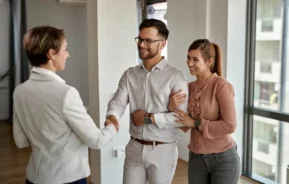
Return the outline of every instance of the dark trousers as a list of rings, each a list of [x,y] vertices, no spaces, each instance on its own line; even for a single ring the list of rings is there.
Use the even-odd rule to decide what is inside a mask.
[[[69,184],[87,184],[86,178],[84,178],[70,183],[66,183]],[[33,183],[26,179],[26,184],[33,184]]]
[[[239,179],[240,171],[240,160],[239,156],[237,152],[236,145],[234,147],[225,151],[220,153],[210,154],[196,154],[192,152],[189,153],[188,180],[190,184],[237,184]]]

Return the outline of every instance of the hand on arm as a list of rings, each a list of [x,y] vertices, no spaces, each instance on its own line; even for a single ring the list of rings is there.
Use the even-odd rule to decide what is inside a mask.
[[[168,101],[168,108],[172,110],[175,107],[184,111],[185,112],[187,112],[188,98],[187,99],[188,93],[188,85],[184,74],[182,73],[179,74],[181,75],[177,75],[175,76],[175,80],[173,83],[173,91],[179,91],[181,88],[181,90],[178,94],[182,93],[184,95],[179,96],[171,93],[171,98],[175,98],[175,102],[171,102],[175,104],[170,106]],[[154,117],[154,121],[158,128],[165,129],[169,127],[175,127],[175,128],[179,127],[183,127],[184,125],[177,122],[176,123],[176,118],[173,114],[175,113],[173,112],[161,112],[159,113],[155,113],[153,117]],[[183,97],[183,101],[182,99]]]
[[[135,126],[142,126],[144,123],[144,118],[146,114],[147,116],[147,113],[143,110],[139,110],[135,111],[135,112],[131,114],[131,118],[132,122]],[[152,121],[151,123],[154,124],[155,122],[154,118],[154,114],[150,114],[151,117],[150,117]]]
[[[172,112],[176,109],[182,104],[185,102],[187,96],[184,92],[182,95],[181,91],[182,93],[182,89],[178,90],[177,92],[175,92],[172,90],[170,94],[169,99],[168,109],[171,113]]]
[[[173,112],[175,112],[174,115],[177,119],[176,118],[176,122],[180,123],[188,127],[194,128],[195,126],[195,120],[189,115],[182,110],[181,109],[177,109]]]

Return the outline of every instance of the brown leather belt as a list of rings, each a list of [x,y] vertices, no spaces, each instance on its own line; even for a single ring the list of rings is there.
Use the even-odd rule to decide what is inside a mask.
[[[140,143],[144,145],[155,145],[156,146],[160,144],[170,144],[168,142],[164,142],[154,141],[147,141],[135,138],[131,136],[131,139],[135,140],[135,141]]]

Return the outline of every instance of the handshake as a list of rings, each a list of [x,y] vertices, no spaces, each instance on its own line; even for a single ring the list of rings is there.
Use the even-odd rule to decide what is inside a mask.
[[[118,132],[119,130],[119,124],[116,118],[114,117],[116,116],[111,115],[109,116],[108,117],[105,122],[104,125],[106,126],[110,124],[113,124]]]

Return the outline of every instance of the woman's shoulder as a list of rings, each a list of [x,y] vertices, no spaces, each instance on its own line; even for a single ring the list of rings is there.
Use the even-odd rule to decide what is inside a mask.
[[[216,75],[213,80],[212,82],[214,85],[222,87],[222,86],[227,85],[231,85],[228,80],[223,77]]]
[[[215,90],[216,92],[220,91],[225,88],[231,88],[229,89],[234,91],[232,84],[226,79],[223,77],[219,76],[215,76],[213,81],[212,82],[213,87],[217,90]]]

